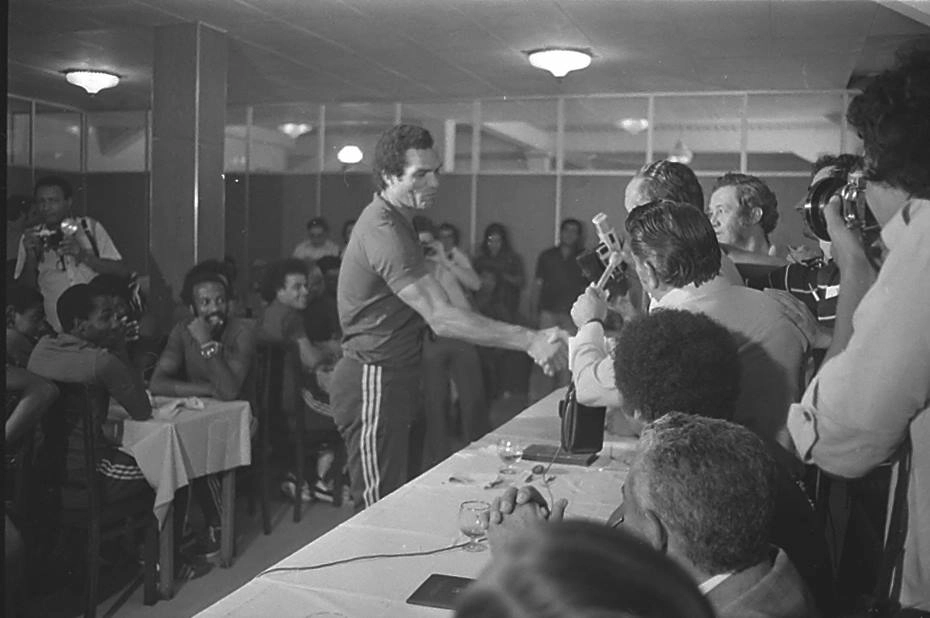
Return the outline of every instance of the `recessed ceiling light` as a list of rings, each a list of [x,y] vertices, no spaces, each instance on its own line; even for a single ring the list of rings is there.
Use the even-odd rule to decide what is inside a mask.
[[[645,130],[649,127],[649,121],[645,118],[625,118],[616,122],[616,126],[633,135],[637,135]]]
[[[363,157],[363,152],[357,145],[345,145],[337,152],[337,161],[346,165],[351,165],[359,163]]]
[[[591,52],[583,49],[561,48],[548,48],[526,52],[531,65],[550,72],[554,76],[560,79],[572,71],[581,70],[591,65],[592,56]]]
[[[104,89],[115,87],[120,82],[120,77],[116,74],[105,71],[96,70],[68,69],[63,72],[68,82],[84,89],[89,94],[94,95]]]
[[[290,122],[279,125],[278,129],[290,137],[295,139],[301,135],[310,132],[313,128],[311,124],[305,123],[297,123]]]

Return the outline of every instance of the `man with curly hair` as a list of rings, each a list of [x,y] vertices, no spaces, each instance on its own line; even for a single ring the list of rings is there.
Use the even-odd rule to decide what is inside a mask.
[[[751,253],[770,255],[774,253],[775,247],[771,245],[769,237],[777,225],[779,216],[776,196],[761,178],[746,174],[730,172],[718,178],[713,188],[706,210],[718,240],[722,245]]]
[[[930,48],[925,47],[900,56],[897,66],[879,75],[851,103],[846,116],[864,141],[867,203],[879,225],[888,254],[876,279],[857,230],[847,229],[841,217],[837,197],[830,201],[825,213],[842,290],[836,309],[836,328],[856,326],[847,342],[835,338],[825,363],[798,405],[791,406],[787,426],[794,445],[803,459],[842,477],[861,477],[886,460],[906,461],[895,456],[903,445],[911,444],[910,467],[899,468],[907,485],[907,530],[900,562],[894,569],[900,581],[901,606],[930,611],[930,287],[927,280],[930,264]]]
[[[637,451],[621,490],[621,503],[605,523],[612,527],[621,526],[659,551],[671,557],[691,575],[720,618],[818,616],[814,600],[785,550],[770,544],[771,530],[775,517],[777,467],[764,442],[746,428],[728,421],[671,411],[646,427],[640,438]],[[512,488],[495,500],[487,520],[488,539],[493,553],[509,546],[515,536],[525,529],[563,519],[567,503],[563,498],[549,507],[535,489],[529,486],[520,489]]]

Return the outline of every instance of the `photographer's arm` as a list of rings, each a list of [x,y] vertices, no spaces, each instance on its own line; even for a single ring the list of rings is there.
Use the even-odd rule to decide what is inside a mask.
[[[853,315],[860,302],[875,281],[877,274],[869,261],[864,249],[858,230],[851,230],[846,227],[840,215],[840,199],[835,197],[830,200],[824,211],[829,233],[832,240],[832,253],[840,272],[840,286],[832,339],[824,359],[824,363],[844,350],[853,334]]]
[[[37,288],[38,263],[38,254],[41,246],[38,239],[28,230],[20,237],[15,274],[15,279],[21,284],[33,288]]]

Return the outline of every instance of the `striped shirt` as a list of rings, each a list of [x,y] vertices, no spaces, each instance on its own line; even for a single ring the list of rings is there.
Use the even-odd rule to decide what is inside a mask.
[[[750,283],[751,287],[765,287],[788,291],[808,307],[821,325],[832,328],[834,324],[840,285],[840,271],[833,260],[825,263],[819,260],[814,262],[788,264],[769,273],[760,286]]]

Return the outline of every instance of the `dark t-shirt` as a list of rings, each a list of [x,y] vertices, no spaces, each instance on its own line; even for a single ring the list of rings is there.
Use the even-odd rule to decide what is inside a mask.
[[[560,247],[553,247],[542,252],[539,256],[536,268],[536,278],[542,281],[539,303],[540,310],[568,314],[573,304],[586,287],[588,283],[581,270],[576,260],[578,252],[571,252],[568,257],[563,256]]]
[[[426,328],[422,317],[396,295],[399,291],[427,274],[423,253],[414,227],[401,211],[375,195],[372,202],[364,209],[356,223],[342,259],[337,295],[339,316],[343,334],[342,344],[345,356],[362,363],[393,367],[410,367],[420,363],[422,338]]]
[[[341,335],[336,298],[328,294],[323,294],[309,302],[303,313],[303,323],[307,336],[311,342],[329,341]]]
[[[207,360],[203,358],[200,352],[200,346],[190,333],[187,327],[189,319],[175,325],[170,334],[162,356],[175,359],[182,373],[175,378],[192,382],[210,383],[210,372]],[[249,386],[245,382],[253,360],[255,339],[254,324],[252,320],[230,317],[224,329],[220,341],[222,345],[220,353],[227,364],[232,363],[246,368],[246,374],[240,387],[239,397],[244,397]]]

